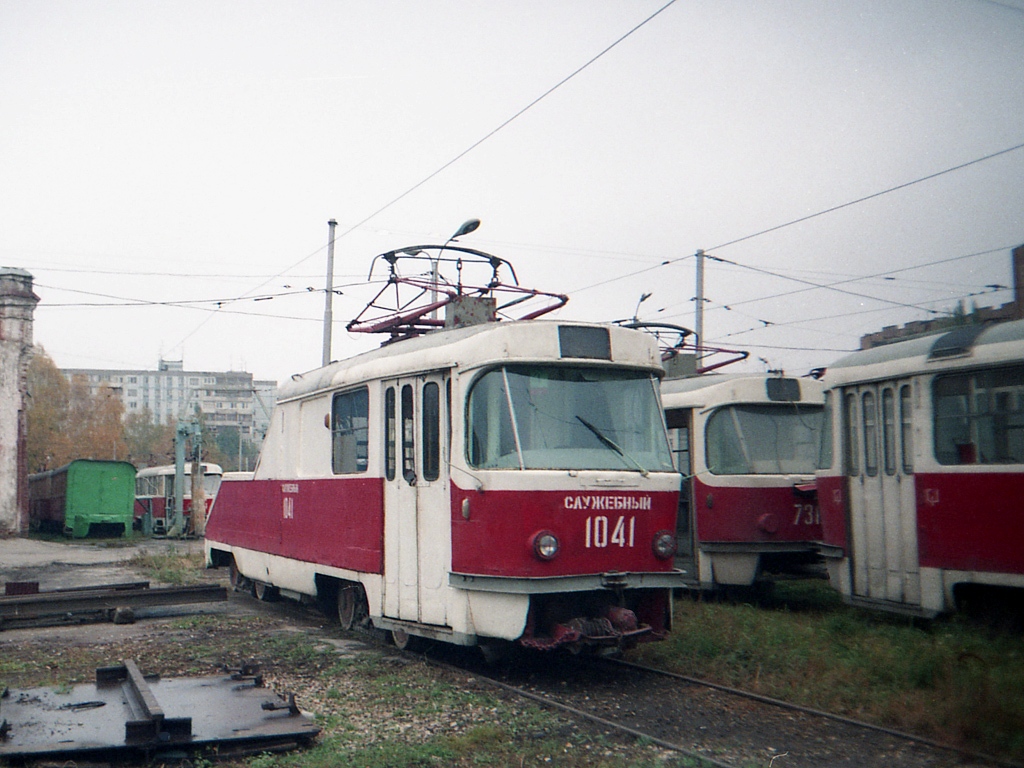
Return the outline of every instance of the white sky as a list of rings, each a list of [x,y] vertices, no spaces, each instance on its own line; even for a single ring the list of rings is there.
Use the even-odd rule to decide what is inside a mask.
[[[1024,242],[1024,148],[754,238],[750,235],[1024,144],[1024,0],[743,0],[679,0],[442,172],[421,183],[664,6],[667,0],[493,1],[128,2],[0,0],[0,264],[30,270],[37,282],[36,339],[62,367],[155,368],[158,358],[183,359],[188,370],[242,369],[277,380],[320,365],[328,218],[338,220],[334,358],[375,347],[379,340],[344,332],[375,289],[364,284],[373,255],[414,243],[443,241],[468,217],[484,223],[461,243],[509,258],[523,284],[572,296],[560,318],[607,320],[631,317],[643,291],[640,318],[693,326],[696,249],[735,263],[707,262],[705,332],[709,342],[751,350],[750,369],[783,368],[794,375],[836,359],[865,333],[952,309],[960,297],[984,306],[1012,300],[1008,290],[991,292],[987,284],[1010,285],[1009,249]],[[860,296],[809,287],[781,276],[841,287]],[[206,302],[169,308],[151,302]]]

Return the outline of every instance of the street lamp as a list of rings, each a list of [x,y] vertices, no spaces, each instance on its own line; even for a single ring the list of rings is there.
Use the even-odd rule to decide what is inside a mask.
[[[481,223],[480,219],[473,218],[465,221],[458,229],[444,244],[435,258],[431,260],[431,282],[432,286],[431,295],[431,303],[436,302],[438,293],[437,287],[439,276],[438,272],[441,253],[447,245],[459,238],[474,231],[479,227]],[[436,319],[438,310],[436,308],[431,312],[432,318]]]

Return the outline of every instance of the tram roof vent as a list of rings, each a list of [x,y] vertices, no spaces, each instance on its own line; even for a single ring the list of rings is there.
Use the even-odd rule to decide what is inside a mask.
[[[662,359],[663,364],[668,378],[680,378],[697,374],[697,355],[693,353],[684,354],[678,353]]]
[[[929,360],[939,359],[967,355],[972,349],[977,338],[987,326],[980,324],[973,324],[959,327],[939,336],[933,344],[928,356]]]
[[[464,295],[458,295],[452,297],[445,307],[445,316],[444,329],[452,329],[483,324],[497,321],[496,315],[497,303],[495,298]]]

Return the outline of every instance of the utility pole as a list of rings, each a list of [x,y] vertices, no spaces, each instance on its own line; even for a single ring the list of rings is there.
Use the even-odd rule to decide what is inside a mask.
[[[704,263],[705,253],[703,249],[699,249],[696,253],[696,283],[695,332],[697,337],[696,360],[699,366],[702,356],[702,352],[701,348],[704,343],[704,331],[703,327],[704,307]]]
[[[329,229],[329,237],[327,257],[327,268],[325,298],[322,365],[327,366],[332,360],[332,329],[333,315],[332,311],[335,231],[337,223],[333,218],[328,221]]]

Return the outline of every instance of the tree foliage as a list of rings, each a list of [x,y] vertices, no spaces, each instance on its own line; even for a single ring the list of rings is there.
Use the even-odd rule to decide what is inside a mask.
[[[70,394],[70,385],[53,362],[41,347],[36,347],[27,369],[27,392],[26,409],[27,455],[29,472],[35,472],[57,467],[69,461],[70,445],[64,429],[67,423]]]
[[[115,391],[103,386],[94,395],[84,377],[76,377],[70,384],[41,346],[36,348],[28,367],[27,379],[28,401],[26,412],[27,452],[29,471],[36,472],[56,468],[76,459],[86,458],[112,460],[126,460],[128,452],[122,424],[123,404]]]
[[[131,413],[124,417],[124,436],[127,447],[128,460],[138,467],[163,465],[173,463],[174,455],[175,426],[158,424],[147,407],[138,413]]]
[[[243,438],[237,427],[225,427],[218,431],[214,445],[205,444],[209,459],[221,465],[225,471],[244,470],[251,470],[254,466],[259,453],[259,445]]]

